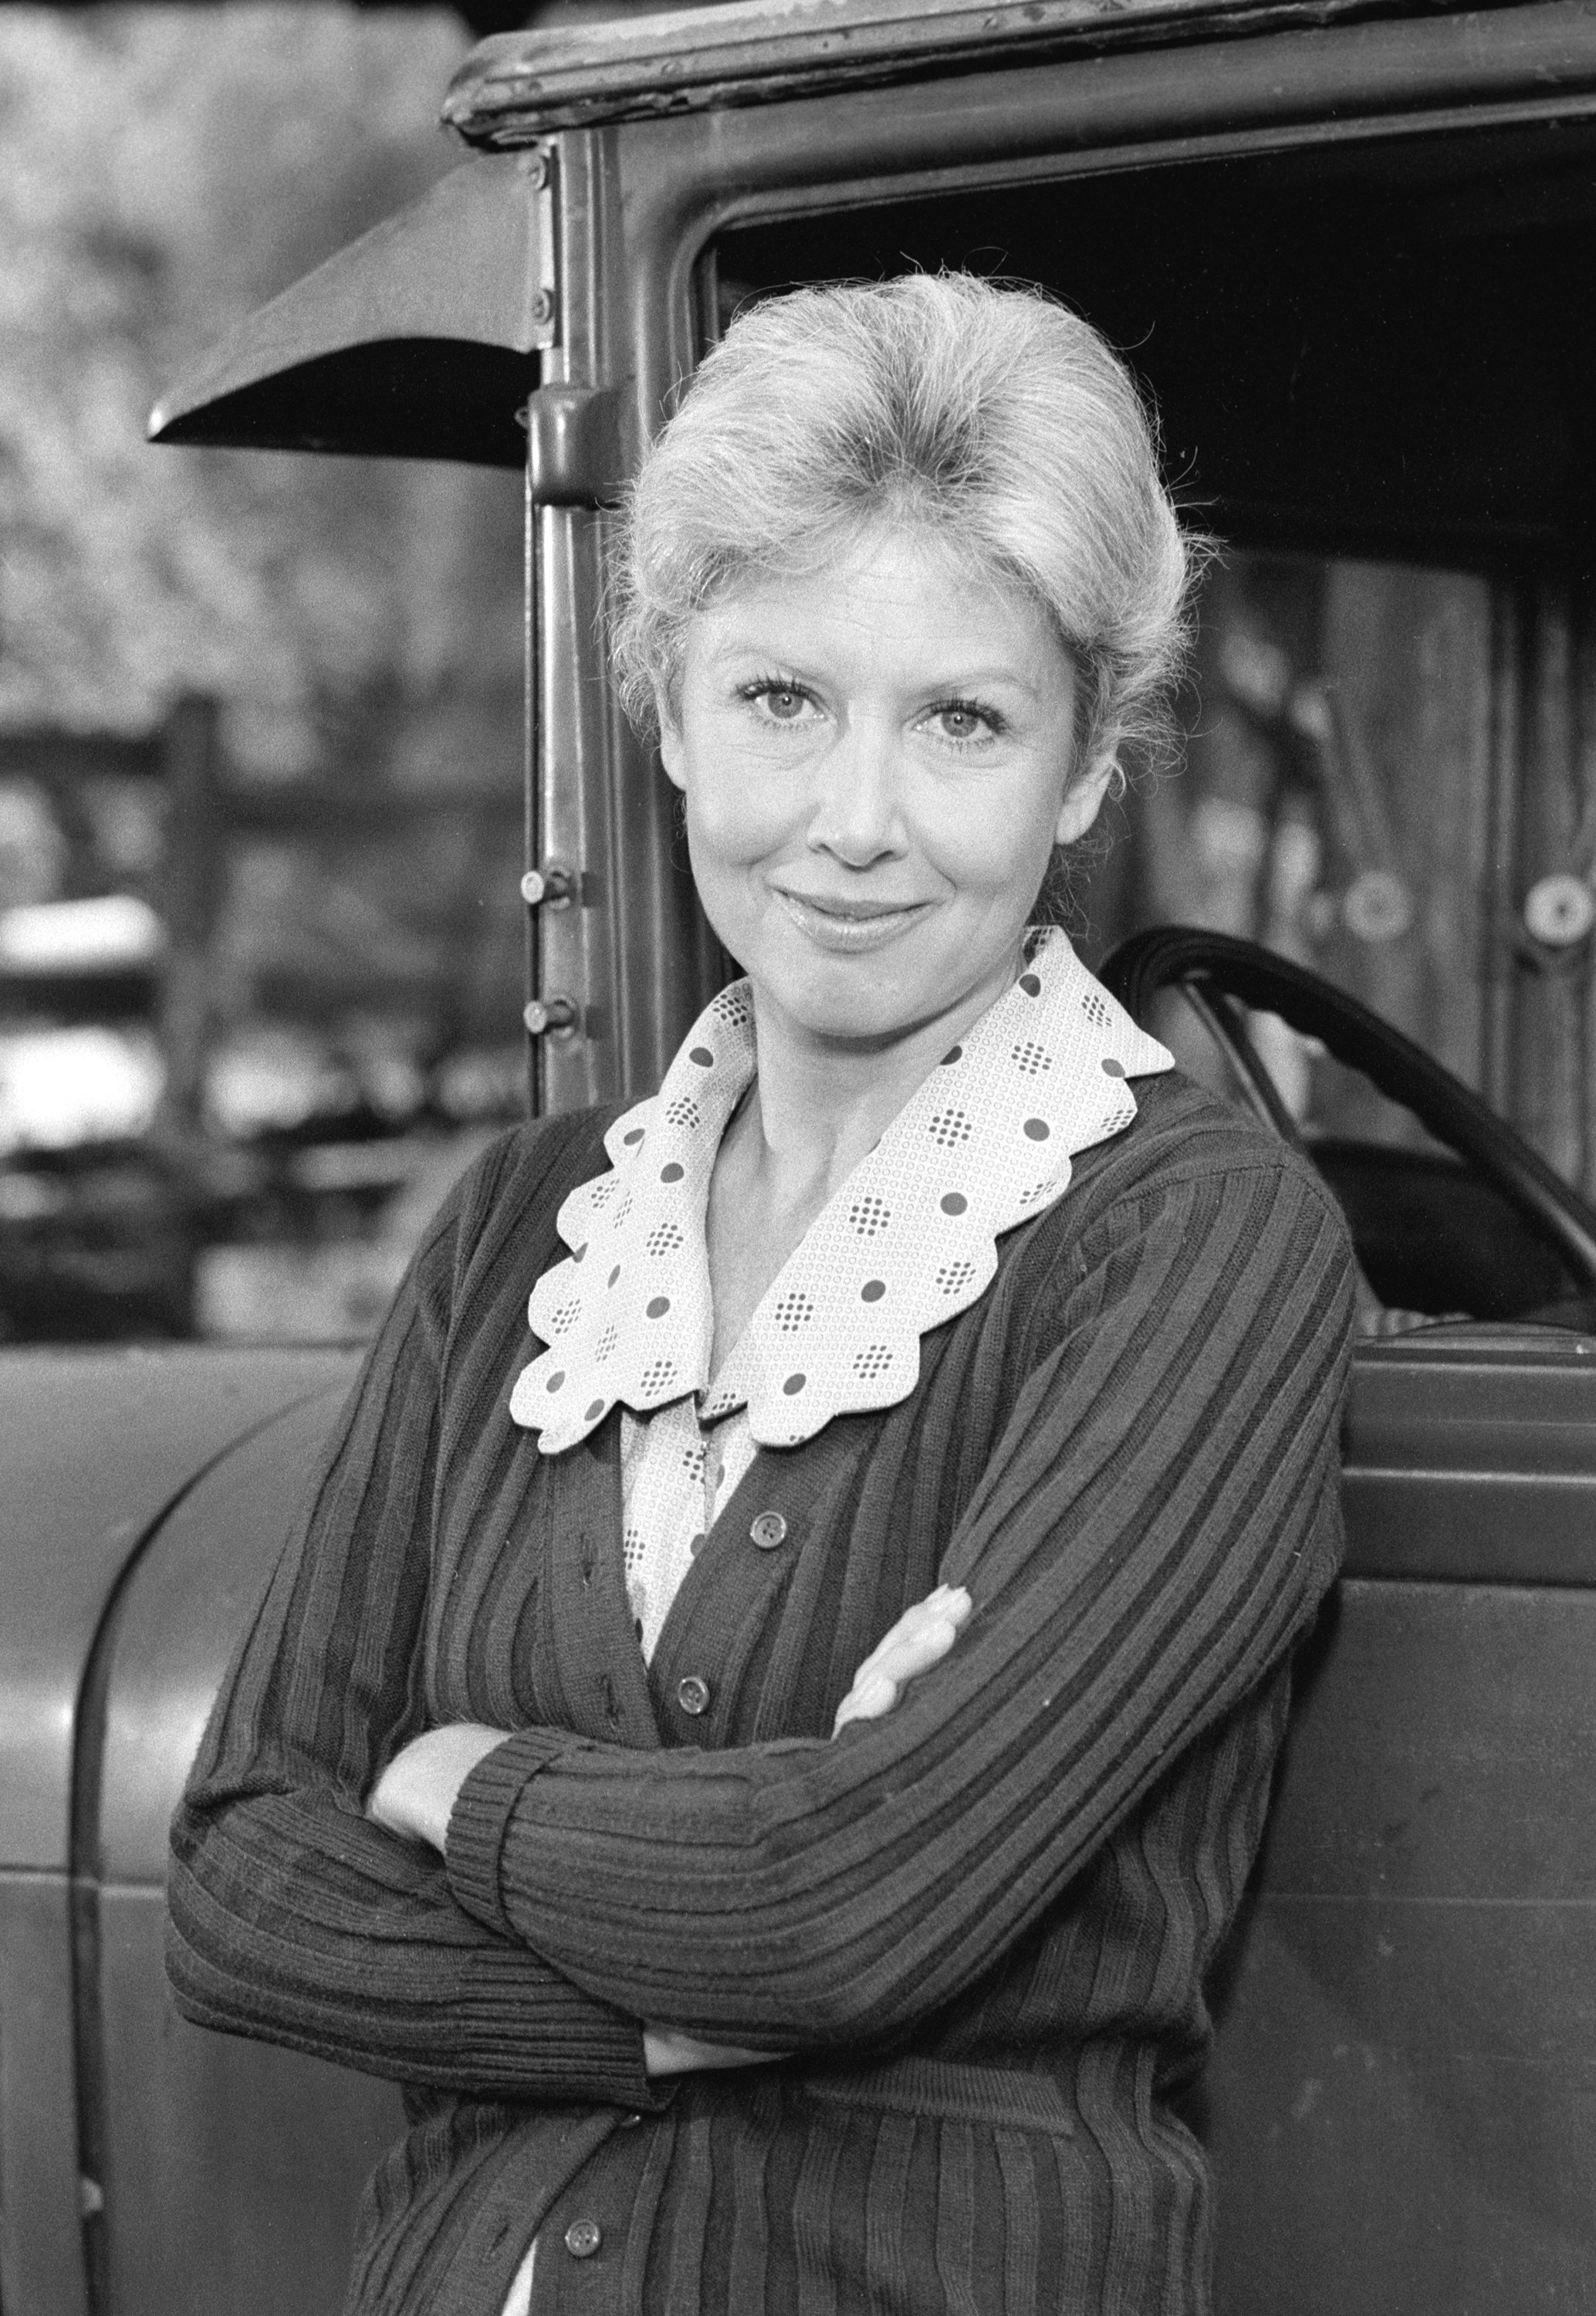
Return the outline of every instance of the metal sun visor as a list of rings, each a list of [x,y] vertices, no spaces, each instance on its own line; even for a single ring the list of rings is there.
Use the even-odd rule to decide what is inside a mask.
[[[553,343],[554,329],[554,241],[545,161],[537,153],[477,157],[448,174],[422,198],[383,222],[243,322],[168,390],[150,417],[154,442],[439,459],[520,468],[528,455],[521,414],[536,383],[538,351]]]

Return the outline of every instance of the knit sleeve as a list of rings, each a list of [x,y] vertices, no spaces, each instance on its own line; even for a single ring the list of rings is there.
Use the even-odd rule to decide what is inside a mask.
[[[853,1724],[838,1740],[638,1754],[540,1730],[510,1738],[466,1779],[448,1830],[448,1870],[462,1903],[520,1938],[593,1994],[651,2019],[761,2047],[832,2045],[900,2034],[967,1989],[1024,1934],[1183,1751],[1264,1680],[1303,1633],[1334,1573],[1340,1542],[1334,1464],[1353,1296],[1344,1225],[1305,1169],[1261,1163],[1170,1180],[1116,1207],[1082,1250],[1048,1336],[946,1554],[941,1575],[971,1590],[975,1611],[949,1655],[885,1719]]]
[[[500,1144],[465,1178],[435,1222],[369,1354],[266,1594],[226,1677],[172,1831],[166,1967],[180,2009],[196,2023],[279,2043],[409,2083],[527,2098],[651,2105],[639,2025],[606,2000],[578,1989],[556,1966],[473,1919],[452,1897],[439,1861],[368,1821],[362,1803],[384,1765],[425,1724],[421,1663],[441,1376],[455,1279],[492,1201],[508,1146]]]

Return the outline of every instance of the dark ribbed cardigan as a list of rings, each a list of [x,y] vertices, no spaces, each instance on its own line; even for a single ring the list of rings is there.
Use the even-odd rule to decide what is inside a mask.
[[[507,1414],[531,1282],[561,1254],[554,1218],[569,1189],[603,1169],[602,1112],[539,1124],[498,1142],[437,1217],[341,1419],[281,1563],[226,1680],[174,1827],[168,1968],[186,2015],[402,2080],[413,2127],[373,2178],[358,2227],[351,2310],[494,2316],[536,2231],[534,2310],[661,2316],[1199,2316],[1209,2305],[1210,2195],[1202,2153],[1168,2104],[1201,2065],[1209,2029],[1201,1982],[1242,1895],[1288,1705],[1289,1660],[1338,1563],[1337,1435],[1352,1296],[1341,1217],[1310,1168],[1175,1075],[1139,1082],[1135,1125],[1078,1159],[1066,1196],[1001,1242],[998,1274],[980,1303],[923,1339],[920,1383],[899,1406],[838,1419],[799,1448],[758,1452],[693,1564],[645,1667],[624,1590],[617,1414],[566,1455],[547,1458]],[[515,1732],[466,1782],[441,1861],[368,1823],[361,1804],[386,1760],[423,1727],[455,1719]],[[829,1739],[834,1708],[876,1639],[940,1579],[969,1586],[975,1611],[951,1653],[886,1716]],[[793,2054],[784,2063],[650,2085],[639,2021]],[[708,1684],[707,1711],[678,1701],[689,1677]]]

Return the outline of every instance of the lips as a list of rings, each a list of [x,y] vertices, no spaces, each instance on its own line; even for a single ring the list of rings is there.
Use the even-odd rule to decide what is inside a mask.
[[[818,895],[811,895],[777,887],[782,898],[795,902],[802,907],[847,922],[865,922],[904,914],[926,905],[910,900],[868,900],[853,897],[845,898]]]
[[[920,919],[929,903],[807,895],[777,886],[772,888],[788,918],[813,945],[836,954],[850,954],[883,947]]]

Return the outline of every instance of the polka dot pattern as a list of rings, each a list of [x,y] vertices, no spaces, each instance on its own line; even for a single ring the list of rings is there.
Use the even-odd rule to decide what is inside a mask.
[[[814,1436],[834,1415],[894,1404],[915,1387],[921,1337],[979,1299],[997,1269],[999,1240],[1067,1193],[1071,1155],[1124,1128],[1136,1115],[1130,1080],[1172,1065],[1165,1048],[1143,1035],[1080,965],[1061,932],[1040,932],[1021,977],[943,1058],[820,1215],[765,1296],[711,1385],[707,1371],[714,1330],[702,1219],[720,1139],[755,1070],[754,1021],[746,984],[721,993],[700,1018],[656,1096],[624,1115],[605,1137],[612,1170],[572,1193],[558,1216],[564,1243],[595,1252],[593,1260],[560,1262],[536,1284],[528,1312],[538,1350],[514,1386],[511,1415],[539,1431],[543,1452],[558,1453],[585,1436],[616,1403],[648,1433],[662,1422],[745,1424],[751,1443],[782,1447]],[[672,1597],[650,1549],[648,1628]],[[701,1504],[678,1539],[709,1531]],[[678,1534],[663,1510],[650,1532]],[[703,1491],[703,1468],[680,1484]]]
[[[961,1110],[945,1110],[936,1114],[928,1121],[927,1129],[933,1142],[942,1148],[952,1148],[969,1140],[973,1130],[972,1121],[967,1113]]]
[[[706,1435],[689,1395],[666,1404],[643,1421],[624,1410],[620,1430],[625,1570],[638,1637],[645,1659],[652,1659],[671,1606],[695,1563],[705,1555],[717,1518],[745,1474],[757,1449],[744,1413],[733,1415]]]
[[[891,1219],[891,1211],[880,1198],[866,1197],[854,1200],[847,1210],[847,1226],[858,1235],[868,1238],[873,1237],[885,1229]]]

